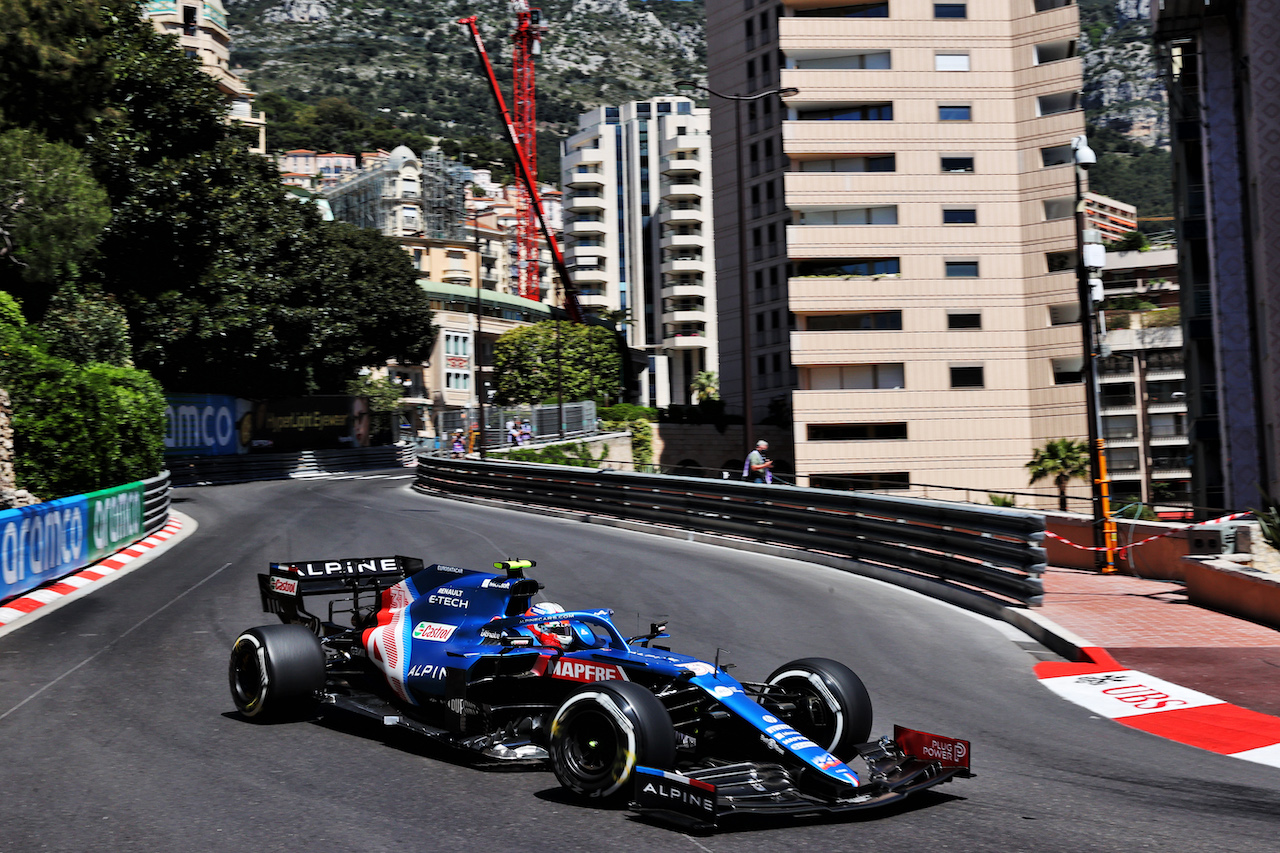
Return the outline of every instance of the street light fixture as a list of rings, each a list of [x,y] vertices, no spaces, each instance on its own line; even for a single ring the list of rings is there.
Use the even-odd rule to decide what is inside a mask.
[[[721,93],[693,81],[683,80],[676,83],[677,88],[684,91],[699,90],[713,96],[734,102],[735,156],[737,216],[739,298],[741,349],[741,363],[744,418],[744,441],[747,453],[754,449],[753,396],[750,363],[748,294],[746,262],[746,206],[744,202],[743,148],[741,110],[741,102],[754,101],[773,96],[786,97],[798,94],[799,90],[793,87],[777,88],[751,95],[742,95]]]
[[[1109,485],[1098,395],[1097,348],[1095,342],[1105,335],[1105,329],[1099,328],[1095,339],[1095,305],[1103,300],[1102,280],[1095,277],[1105,265],[1105,251],[1099,235],[1086,233],[1086,204],[1083,191],[1083,173],[1097,162],[1097,156],[1088,145],[1086,135],[1073,137],[1071,144],[1074,162],[1076,246],[1077,252],[1077,282],[1083,350],[1082,372],[1085,385],[1090,457],[1093,534],[1097,567],[1104,573],[1115,573],[1116,539],[1115,525],[1110,516]]]
[[[477,406],[478,429],[477,442],[477,451],[480,458],[484,459],[485,421],[485,397],[481,359],[482,348],[481,343],[482,317],[483,312],[482,301],[482,281],[483,259],[481,253],[479,222],[480,217],[493,213],[493,207],[489,206],[464,214],[465,218],[470,221],[472,228],[473,244],[476,256],[476,292],[475,296],[476,314],[473,372]]]

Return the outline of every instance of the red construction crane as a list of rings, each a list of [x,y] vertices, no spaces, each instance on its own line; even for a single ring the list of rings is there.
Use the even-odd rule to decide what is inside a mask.
[[[538,225],[552,253],[555,266],[564,290],[565,308],[573,322],[582,322],[583,318],[572,280],[567,269],[561,249],[547,222],[537,188],[536,175],[530,164],[529,152],[533,147],[533,126],[528,127],[529,149],[523,143],[516,125],[507,107],[479,31],[475,15],[457,21],[469,28],[474,44],[487,76],[516,161],[517,170],[527,196],[531,230],[526,248],[524,222],[522,217],[520,232],[521,261],[529,261],[523,266],[524,271],[532,270],[534,275],[532,293],[524,292],[525,280],[521,275],[521,295],[536,300],[540,298],[539,291],[537,229]],[[531,123],[533,118],[532,94],[532,71],[530,70],[530,99],[528,114]]]
[[[540,40],[547,28],[541,24],[541,9],[531,9],[525,0],[513,0],[512,5],[517,17],[517,28],[513,35],[513,101],[515,134],[528,162],[530,183],[536,188],[537,176],[537,158],[535,76],[534,57],[540,53]],[[519,254],[519,295],[540,301],[540,254],[538,242],[539,228],[530,191],[522,185],[517,204],[517,235]]]

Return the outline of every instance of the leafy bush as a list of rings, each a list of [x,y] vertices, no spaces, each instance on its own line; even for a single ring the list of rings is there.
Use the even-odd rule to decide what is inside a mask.
[[[18,323],[0,323],[0,384],[10,393],[15,441],[15,469],[17,486],[49,500],[152,477],[162,469],[165,401],[160,386],[147,372],[97,363],[81,366],[49,354],[38,336]],[[0,317],[11,320],[13,303],[8,295],[0,292]]]
[[[1263,509],[1251,509],[1258,521],[1263,539],[1273,548],[1280,549],[1280,505],[1268,494],[1264,493],[1262,497]]]
[[[608,448],[602,448],[599,458],[593,456],[590,445],[585,443],[553,445],[541,448],[524,448],[489,454],[493,456],[502,455],[512,460],[590,468],[598,467],[608,454]]]
[[[658,421],[658,410],[654,408],[623,403],[601,408],[598,412],[599,417],[606,421],[628,421],[635,420]]]
[[[1016,507],[1016,497],[1013,495],[990,493],[988,495],[990,503],[996,507],[1009,508]]]
[[[631,441],[632,459],[637,471],[641,465],[650,465],[653,461],[653,428],[651,420],[647,417],[639,417],[628,420],[604,420],[605,431],[615,432],[630,431],[632,435]],[[655,411],[637,406],[616,406],[609,409],[626,408],[648,411]]]

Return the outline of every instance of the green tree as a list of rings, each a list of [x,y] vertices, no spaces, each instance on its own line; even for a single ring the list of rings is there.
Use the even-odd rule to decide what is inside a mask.
[[[1059,510],[1065,512],[1067,508],[1066,489],[1071,479],[1080,478],[1087,479],[1090,475],[1091,460],[1086,442],[1064,438],[1049,440],[1044,446],[1034,450],[1032,459],[1025,466],[1030,472],[1030,485],[1045,479],[1051,479],[1059,491]]]
[[[46,304],[61,283],[75,275],[81,260],[89,255],[111,215],[106,194],[93,178],[78,151],[67,144],[48,142],[40,133],[27,129],[14,129],[0,133],[0,288],[18,295],[28,313],[37,318],[43,315]]]
[[[101,112],[104,95],[110,89],[112,59],[103,39],[113,24],[114,16],[139,13],[133,0],[73,0],[55,3],[44,0],[0,0],[0,18],[5,24],[0,30],[0,128],[37,126],[43,128],[51,139],[78,140],[89,128],[92,121]]]
[[[718,383],[718,374],[712,371],[701,371],[695,375],[690,387],[696,402],[700,404],[709,401],[720,399]]]
[[[497,383],[495,402],[501,405],[542,402],[555,399],[562,388],[564,400],[589,400],[604,401],[617,396],[621,390],[622,376],[614,334],[604,327],[575,324],[564,321],[545,321],[531,326],[512,330],[500,336],[495,343],[494,360]]]
[[[126,314],[113,297],[94,292],[84,293],[74,286],[64,286],[54,296],[44,319],[38,326],[50,354],[79,364],[100,363],[121,367],[133,367],[130,331]]]

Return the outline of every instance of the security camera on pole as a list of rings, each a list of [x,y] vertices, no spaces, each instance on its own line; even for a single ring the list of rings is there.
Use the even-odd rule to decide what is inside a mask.
[[[1071,145],[1075,164],[1075,210],[1077,253],[1077,277],[1083,349],[1082,373],[1085,385],[1091,467],[1094,546],[1098,548],[1096,566],[1104,573],[1115,573],[1116,529],[1110,515],[1109,486],[1098,396],[1097,358],[1105,336],[1105,324],[1095,326],[1100,313],[1097,308],[1105,298],[1100,274],[1105,265],[1105,252],[1100,233],[1086,228],[1086,203],[1083,191],[1083,173],[1097,162],[1096,155],[1088,145],[1086,136],[1081,135],[1073,138]]]

